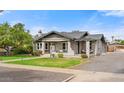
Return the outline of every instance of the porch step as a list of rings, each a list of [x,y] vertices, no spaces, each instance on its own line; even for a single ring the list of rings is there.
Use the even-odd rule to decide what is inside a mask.
[[[71,57],[69,58],[73,57],[80,58],[80,54],[72,55],[68,55],[64,54],[64,57],[69,57],[67,58]],[[41,55],[41,57],[45,57],[46,58],[50,57],[50,54],[43,54],[45,55]],[[56,53],[56,55],[57,55],[57,54]]]
[[[43,54],[45,55],[41,55],[41,57],[46,57],[46,58],[51,56],[49,55],[51,54]]]

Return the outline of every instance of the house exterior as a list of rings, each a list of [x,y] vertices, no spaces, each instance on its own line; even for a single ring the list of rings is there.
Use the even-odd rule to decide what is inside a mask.
[[[107,46],[105,39],[103,34],[89,34],[88,32],[80,31],[64,32],[50,31],[52,32],[46,33],[41,33],[41,35],[39,37],[35,38],[33,45],[34,51],[39,50],[40,50],[44,53],[42,54],[47,54],[53,52],[58,53],[62,52],[65,55],[74,55],[83,53],[87,55],[89,58],[91,54],[94,55],[99,55],[106,52]]]

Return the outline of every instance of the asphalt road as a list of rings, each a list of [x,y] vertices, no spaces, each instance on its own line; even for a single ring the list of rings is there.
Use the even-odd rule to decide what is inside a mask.
[[[31,70],[23,69],[13,68],[1,67],[0,65],[0,82],[60,82],[66,79],[71,76],[71,74],[59,73],[51,72],[43,71]]]
[[[103,72],[115,73],[124,74],[124,52],[113,52],[115,53],[110,53],[103,56],[100,56],[94,57],[89,60],[90,62],[89,63],[80,65],[73,68],[73,69],[84,70],[92,71]]]

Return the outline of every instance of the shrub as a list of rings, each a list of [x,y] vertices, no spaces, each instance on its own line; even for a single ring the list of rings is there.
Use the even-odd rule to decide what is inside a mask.
[[[87,58],[89,57],[85,54],[81,54],[81,58]]]
[[[62,53],[58,53],[58,58],[63,58],[64,55]]]
[[[29,54],[29,51],[25,50],[27,49],[21,48],[16,48],[13,50],[13,54]]]
[[[35,51],[31,54],[34,56],[38,56],[42,55],[42,51]]]
[[[50,58],[55,58],[57,56],[54,54],[50,54]]]
[[[14,52],[10,52],[9,55],[9,56],[13,56],[14,54]]]

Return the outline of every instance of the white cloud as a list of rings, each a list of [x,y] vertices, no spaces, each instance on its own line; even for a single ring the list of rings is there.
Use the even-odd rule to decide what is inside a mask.
[[[0,16],[4,15],[4,12],[0,12]]]
[[[91,34],[104,34],[104,36],[105,36],[107,40],[111,41],[113,39],[110,37],[114,36],[116,40],[117,39],[124,39],[124,27],[122,27],[118,28],[109,30],[111,29],[87,29],[87,31]]]
[[[54,31],[59,31],[60,32],[65,30],[61,27],[55,26],[53,26],[49,28],[49,31],[53,30]]]
[[[20,20],[14,20],[16,21],[11,21],[10,23],[12,26],[18,23],[22,23],[23,25],[24,22]]]
[[[45,33],[46,31],[45,27],[39,26],[35,26],[31,28],[30,27],[31,34],[34,35],[38,34],[38,31],[41,30],[42,30],[42,33]]]
[[[101,12],[106,16],[113,16],[120,17],[124,17],[124,11],[122,10],[111,10],[113,11],[109,10],[105,10],[107,11],[99,11],[97,12]]]
[[[58,30],[59,28],[55,26],[51,27],[52,30]]]
[[[46,33],[50,31],[61,31],[59,32],[64,31],[63,29],[57,26],[46,27],[42,26],[35,26],[29,29],[30,30],[32,35],[34,35],[38,34],[38,31],[41,30],[42,30],[42,33]]]
[[[7,11],[0,12],[0,16],[2,16],[11,12],[9,11],[5,10]]]
[[[90,25],[94,23],[95,25],[97,22],[97,15],[99,14],[95,13],[84,23],[85,24],[81,27],[84,28],[88,28],[89,26]]]

